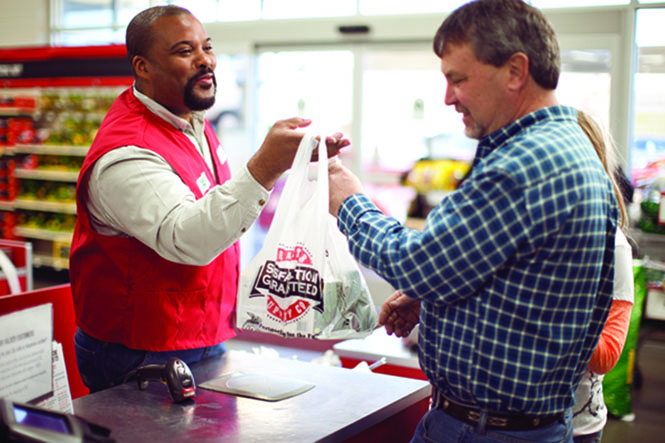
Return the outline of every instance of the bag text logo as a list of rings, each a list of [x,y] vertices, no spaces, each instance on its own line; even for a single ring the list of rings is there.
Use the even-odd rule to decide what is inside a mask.
[[[280,267],[276,261],[267,261],[260,268],[256,279],[249,295],[250,298],[262,296],[267,296],[267,312],[284,323],[295,321],[306,314],[310,308],[323,312],[323,281],[316,269],[307,266],[285,267]],[[285,300],[290,303],[291,299],[296,300],[287,306],[283,306]]]

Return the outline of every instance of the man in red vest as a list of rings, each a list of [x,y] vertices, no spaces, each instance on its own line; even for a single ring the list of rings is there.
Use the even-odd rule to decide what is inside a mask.
[[[223,341],[235,336],[233,322],[239,270],[239,239],[261,212],[277,179],[290,167],[303,134],[298,129],[310,124],[309,119],[293,118],[276,122],[253,157],[231,178],[226,155],[204,113],[214,104],[216,88],[214,70],[216,63],[211,41],[200,22],[187,10],[176,6],[152,7],[138,14],[128,25],[126,36],[127,54],[134,70],[135,84],[118,97],[107,114],[83,164],[77,186],[77,222],[70,255],[70,272],[78,329],[75,339],[78,367],[85,384],[93,392],[113,386],[141,365],[165,361],[173,355],[188,363],[224,353]],[[329,155],[335,155],[349,143],[340,133],[326,139]]]

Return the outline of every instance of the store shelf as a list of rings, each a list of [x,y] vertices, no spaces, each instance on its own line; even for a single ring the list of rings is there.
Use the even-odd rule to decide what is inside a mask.
[[[36,114],[38,112],[33,108],[8,107],[0,107],[0,116],[5,117],[10,117],[25,116],[30,117]]]
[[[0,190],[7,201],[0,201],[0,236],[19,237],[29,241],[33,246],[35,266],[67,269],[69,252],[73,235],[71,231],[76,222],[75,190],[80,168],[98,129],[113,102],[119,94],[132,84],[133,78],[127,67],[123,48],[113,48],[108,55],[118,69],[90,70],[83,59],[84,70],[79,67],[79,55],[84,59],[99,57],[101,46],[92,49],[50,48],[46,51],[21,51],[21,60],[40,63],[47,60],[57,66],[52,76],[37,78],[25,75],[27,71],[17,73],[18,77],[5,81],[0,89],[0,118],[7,134],[6,146],[0,146],[2,181],[7,180],[8,186]],[[59,227],[70,231],[55,231],[47,229]],[[23,86],[26,79],[30,86]]]
[[[14,234],[21,237],[53,241],[71,242],[73,236],[73,232],[54,231],[23,226],[19,225],[19,226],[14,227]]]
[[[23,145],[17,145],[13,147],[14,153],[27,154],[61,155],[85,156],[89,150],[89,146],[54,145],[36,144],[25,144]]]
[[[48,255],[34,254],[33,257],[33,265],[37,267],[42,266],[48,266],[53,268],[57,270],[69,269],[69,260],[64,258],[59,258]]]
[[[14,208],[19,209],[41,211],[53,212],[71,214],[76,214],[76,202],[57,202],[23,199],[17,198],[14,202]]]
[[[46,169],[29,169],[17,168],[14,172],[16,178],[33,179],[76,183],[78,178],[79,171],[69,171]]]

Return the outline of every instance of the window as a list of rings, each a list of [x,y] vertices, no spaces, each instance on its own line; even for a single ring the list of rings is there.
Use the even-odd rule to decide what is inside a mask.
[[[57,0],[51,2],[54,9],[54,21],[51,32],[51,39],[53,44],[69,46],[117,43],[124,43],[125,27],[132,17],[142,10],[150,6],[150,0]]]
[[[361,141],[362,153],[362,172],[396,174],[395,182],[399,182],[399,176],[408,171],[418,159],[426,157],[439,159],[446,158],[469,160],[473,157],[476,143],[464,136],[464,128],[460,115],[450,106],[445,106],[444,99],[446,84],[440,69],[439,61],[431,48],[424,44],[411,48],[369,48],[363,58],[362,135]]]
[[[359,0],[360,13],[364,15],[385,14],[410,14],[421,13],[444,12],[451,11],[469,0],[412,0],[408,1],[398,0]]]
[[[598,6],[621,5],[626,5],[630,4],[630,0],[531,0],[529,3],[536,7],[544,9],[549,8],[572,8],[585,7]]]
[[[561,49],[562,70],[557,89],[557,97],[560,102],[584,111],[594,118],[603,128],[608,129],[610,125],[611,77],[610,71],[611,57],[610,51],[605,49]]]
[[[660,30],[665,19],[665,9],[641,9],[637,11],[636,28],[637,63],[634,84],[633,138],[630,160],[633,183],[639,186],[648,185],[655,177],[663,175],[665,156],[665,87],[665,37]]]
[[[349,50],[298,50],[288,51],[263,52],[259,55],[257,65],[257,109],[256,122],[257,140],[262,140],[270,127],[275,121],[296,116],[300,116],[313,119],[315,126],[308,128],[324,134],[341,131],[348,134],[351,126],[353,87],[353,56]]]
[[[309,0],[263,0],[262,5],[262,18],[269,19],[311,17],[320,17],[345,16],[354,15],[356,11],[356,0],[313,1]]]

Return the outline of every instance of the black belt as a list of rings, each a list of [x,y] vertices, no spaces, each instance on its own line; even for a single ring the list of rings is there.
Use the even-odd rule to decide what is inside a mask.
[[[512,415],[492,413],[487,413],[483,418],[483,412],[477,408],[462,405],[453,401],[441,394],[437,389],[433,389],[432,398],[432,407],[443,411],[447,414],[456,419],[472,426],[478,426],[481,419],[485,419],[485,424],[484,429],[512,431],[524,431],[538,429],[549,425],[555,422],[561,418],[564,413],[548,416],[536,416]]]

